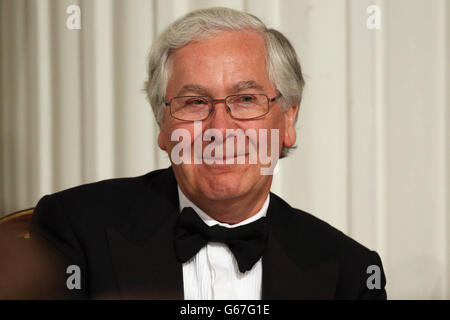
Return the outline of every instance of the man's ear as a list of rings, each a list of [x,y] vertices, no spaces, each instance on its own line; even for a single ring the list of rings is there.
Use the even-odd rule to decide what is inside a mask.
[[[295,143],[296,139],[295,120],[299,109],[299,105],[296,105],[291,107],[284,112],[285,124],[284,141],[284,146],[288,147],[292,147]]]

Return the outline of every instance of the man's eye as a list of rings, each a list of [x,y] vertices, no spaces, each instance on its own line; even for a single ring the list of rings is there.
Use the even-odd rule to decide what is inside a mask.
[[[253,102],[255,100],[253,96],[242,96],[239,98],[239,102]]]
[[[194,100],[189,100],[185,103],[188,105],[201,105],[207,103],[203,100],[199,99],[192,99]]]

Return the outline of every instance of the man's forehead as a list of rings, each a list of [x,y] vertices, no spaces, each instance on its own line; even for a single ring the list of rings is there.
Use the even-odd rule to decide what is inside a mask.
[[[208,87],[213,84],[210,79],[219,79],[222,75],[227,78],[226,91],[232,94],[247,89],[263,90],[267,86],[267,72],[266,65],[265,44],[262,36],[254,31],[224,31],[213,37],[189,43],[173,52],[170,58],[170,75],[169,82],[175,85],[176,92],[171,91],[178,96],[191,92],[191,93],[208,95]]]

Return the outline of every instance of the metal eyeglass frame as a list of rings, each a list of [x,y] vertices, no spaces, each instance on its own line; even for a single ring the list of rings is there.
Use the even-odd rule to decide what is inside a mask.
[[[265,94],[242,94],[230,95],[222,99],[212,99],[208,96],[180,96],[174,97],[167,102],[165,102],[165,106],[169,106],[169,110],[172,117],[178,120],[183,121],[191,122],[196,121],[202,121],[207,119],[212,113],[214,109],[215,102],[224,102],[226,107],[227,111],[233,119],[240,120],[249,120],[259,118],[265,116],[269,111],[270,107],[270,103],[275,101],[282,97],[282,95],[280,92],[276,97],[270,98]],[[226,102],[228,98],[237,96],[241,96],[241,95],[245,96],[246,95],[263,95],[267,98],[268,104],[267,112],[261,115],[255,117],[247,118],[237,118],[232,115],[231,109]],[[187,120],[178,118],[173,115],[171,105],[172,101],[178,98],[208,98],[212,102],[210,108],[208,115],[205,118],[197,120]]]

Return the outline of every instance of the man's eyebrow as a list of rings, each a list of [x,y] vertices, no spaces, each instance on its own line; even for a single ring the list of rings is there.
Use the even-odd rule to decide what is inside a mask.
[[[229,92],[232,93],[237,93],[246,89],[250,89],[263,90],[263,86],[258,83],[257,82],[252,80],[247,80],[249,81],[241,81],[235,84],[230,88]]]
[[[263,86],[253,80],[249,80],[245,81],[241,81],[235,84],[229,89],[229,93],[234,94],[240,92],[244,90],[249,89],[263,90]],[[208,89],[202,86],[194,84],[187,84],[182,87],[176,94],[176,96],[181,96],[185,95],[190,92],[200,95],[205,95],[206,97],[209,93]]]
[[[192,84],[188,84],[184,86],[177,92],[176,96],[182,96],[189,92],[192,92],[201,95],[206,95],[208,94],[208,90],[205,88],[199,85]]]

